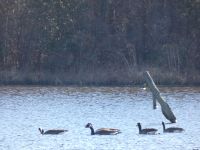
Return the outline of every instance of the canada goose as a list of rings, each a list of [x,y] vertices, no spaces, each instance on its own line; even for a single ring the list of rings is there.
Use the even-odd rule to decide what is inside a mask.
[[[86,124],[85,128],[90,128],[91,130],[91,135],[115,135],[120,133],[122,132],[118,129],[108,128],[101,128],[95,131],[94,130],[94,129],[91,123],[87,123],[89,124]]]
[[[142,129],[141,124],[139,123],[137,123],[137,125],[139,129],[139,134],[155,134],[157,131],[157,129],[151,128]]]
[[[68,130],[60,129],[54,129],[48,130],[44,132],[44,130],[40,128],[39,129],[39,130],[42,135],[47,134],[59,134],[65,132],[69,131]]]
[[[166,129],[165,127],[165,123],[163,122],[162,121],[163,128],[163,132],[173,133],[177,133],[182,132],[185,130],[183,128],[175,127],[171,127]]]

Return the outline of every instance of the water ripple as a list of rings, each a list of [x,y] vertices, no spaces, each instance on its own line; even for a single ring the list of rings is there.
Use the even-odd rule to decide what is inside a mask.
[[[159,107],[155,110],[152,109],[152,94],[148,91],[142,91],[138,88],[124,87],[63,87],[15,86],[2,86],[0,89],[0,106],[1,122],[0,127],[1,129],[0,144],[1,149],[8,150],[18,149],[23,150],[31,149],[35,150],[74,149],[146,149],[170,149],[174,150],[181,149],[199,149],[200,138],[198,134],[200,130],[200,122],[199,118],[200,110],[200,88],[196,87],[184,87],[170,88],[164,87],[160,88],[161,94],[170,105],[178,120],[177,124],[168,124],[165,126],[178,126],[183,127],[186,131],[181,134],[162,134],[161,121],[169,122],[163,116]],[[122,133],[115,136],[91,136],[89,129],[85,129],[84,125],[89,122],[93,123],[94,128],[109,127],[117,128],[121,129]],[[141,122],[143,127],[153,127],[158,129],[160,134],[153,136],[138,135],[137,122]],[[48,135],[44,136],[39,133],[38,126],[45,129],[56,128],[62,128],[70,130],[67,133],[55,136]]]

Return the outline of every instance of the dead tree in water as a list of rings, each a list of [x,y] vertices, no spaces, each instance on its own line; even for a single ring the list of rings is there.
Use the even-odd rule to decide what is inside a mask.
[[[158,89],[150,75],[148,71],[146,71],[144,75],[145,77],[146,83],[147,81],[148,86],[150,89],[152,93],[153,99],[153,108],[156,109],[156,100],[158,101],[161,106],[161,109],[164,116],[173,123],[177,122],[176,121],[176,118],[168,104],[167,104],[161,96],[160,93],[159,89]]]

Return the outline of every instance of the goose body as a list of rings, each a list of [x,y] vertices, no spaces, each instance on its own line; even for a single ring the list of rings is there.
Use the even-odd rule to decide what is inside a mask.
[[[91,123],[87,123],[89,124],[86,124],[85,128],[90,128],[91,132],[91,135],[115,135],[120,133],[122,132],[118,129],[110,128],[101,128],[95,131],[94,130],[94,129]]]
[[[177,127],[173,127],[165,128],[165,124],[166,123],[162,122],[163,130],[163,132],[174,133],[179,133],[184,131],[184,129],[182,128]]]
[[[59,129],[53,129],[45,131],[43,129],[39,128],[39,130],[42,135],[47,134],[58,134],[63,133],[68,131],[69,130]]]
[[[148,128],[142,129],[141,125],[142,124],[138,123],[137,124],[139,130],[139,134],[155,134],[157,131],[157,129],[152,128]]]

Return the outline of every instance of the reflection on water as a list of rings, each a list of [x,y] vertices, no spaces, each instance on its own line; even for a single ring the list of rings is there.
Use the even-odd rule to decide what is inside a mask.
[[[87,87],[38,87],[4,86],[0,88],[0,107],[1,121],[0,126],[1,130],[0,139],[0,146],[2,150],[14,150],[12,149],[27,150],[31,149],[38,150],[91,149],[163,149],[200,149],[200,140],[199,136],[200,128],[200,88],[160,88],[162,95],[170,105],[178,121],[176,124],[168,124],[165,126],[179,126],[187,130],[183,133],[175,134],[162,134],[162,121],[168,122],[162,114],[159,107],[155,110],[152,109],[152,102],[151,93],[147,91],[143,91],[138,88],[124,87],[99,87],[95,88]],[[115,136],[91,136],[89,129],[84,128],[85,124],[91,122],[95,128],[108,127],[121,129],[122,133]],[[143,127],[150,127],[157,128],[160,134],[152,136],[139,135],[136,125],[140,121]],[[69,129],[69,132],[59,135],[41,135],[38,130],[39,127],[46,129],[57,128]]]

